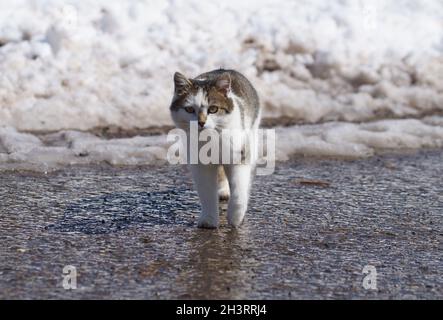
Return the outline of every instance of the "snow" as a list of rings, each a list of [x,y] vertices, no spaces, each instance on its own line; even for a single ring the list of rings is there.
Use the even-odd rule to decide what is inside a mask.
[[[50,134],[43,134],[38,136],[19,132],[11,127],[0,128],[0,170],[21,169],[44,171],[54,170],[66,165],[96,164],[105,163],[113,165],[157,165],[167,163],[167,151],[173,142],[167,142],[166,135],[148,136],[137,136],[132,138],[110,139],[100,138],[90,133],[70,130],[66,130]],[[333,122],[325,124],[304,125],[276,128],[276,140],[275,161],[284,161],[292,157],[334,157],[351,159],[368,157],[380,152],[409,149],[432,148],[443,148],[443,117],[426,117],[422,120],[409,119],[395,120],[383,120],[358,124],[342,122]],[[263,163],[263,157],[258,161]]]
[[[409,149],[432,148],[443,148],[443,117],[427,117],[422,120],[409,119],[399,120],[383,120],[359,124],[340,122],[329,123],[320,125],[297,126],[277,129],[277,140],[276,157],[277,161],[283,161],[294,155],[303,156],[319,156],[353,158],[361,158],[368,157],[380,152]]]
[[[308,125],[289,129],[277,129],[293,136],[293,143],[282,149],[282,158],[287,154],[365,156],[375,149],[441,146],[441,120],[430,123],[426,116],[443,114],[443,1],[437,0],[349,0],[335,1],[315,0],[199,1],[195,0],[125,1],[0,0],[0,137],[0,163],[20,161],[34,148],[35,163],[53,162],[84,163],[88,158],[74,155],[83,147],[94,159],[115,164],[151,164],[162,158],[159,145],[140,137],[121,141],[101,140],[81,131],[99,127],[114,126],[125,129],[147,128],[172,125],[168,108],[172,92],[172,75],[176,71],[192,76],[220,67],[235,68],[250,78],[260,94],[265,118],[289,118]],[[48,147],[36,136],[29,135],[22,132],[58,132],[58,141],[72,140],[77,147]],[[374,123],[386,126],[380,131],[370,129]],[[50,159],[48,148],[60,159]]]
[[[443,2],[406,0],[376,1],[288,1],[278,0],[205,2],[201,1],[61,1],[41,0],[8,2],[3,0],[0,4],[0,87],[0,124],[23,130],[89,129],[113,124],[125,128],[142,128],[172,124],[167,108],[171,98],[173,72],[179,70],[190,76],[222,66],[235,68],[246,74],[258,88],[265,108],[264,117],[290,116],[311,123],[333,120],[358,121],[376,118],[379,113],[389,113],[398,116],[416,115],[443,108],[443,57]]]
[[[70,130],[65,130],[54,133],[37,136],[31,134],[19,132],[13,127],[2,127],[0,131],[0,169],[22,169],[44,171],[56,169],[66,165],[97,164],[104,163],[115,165],[144,165],[165,163],[168,145],[164,136],[137,137],[125,139],[102,139],[90,133]]]

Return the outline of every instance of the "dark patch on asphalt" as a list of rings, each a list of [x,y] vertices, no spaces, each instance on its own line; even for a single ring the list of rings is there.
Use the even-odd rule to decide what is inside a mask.
[[[184,195],[190,191],[183,189],[170,189],[172,190],[157,192],[121,192],[109,193],[99,196],[81,199],[68,205],[61,220],[54,224],[47,226],[47,229],[61,232],[80,232],[86,234],[103,234],[116,232],[127,228],[134,224],[147,227],[155,225],[178,225],[193,226],[193,221],[185,218],[190,217],[189,212],[193,212],[197,215],[200,208],[198,203],[193,198],[192,201]],[[165,204],[169,201],[175,201],[176,206],[172,209]]]

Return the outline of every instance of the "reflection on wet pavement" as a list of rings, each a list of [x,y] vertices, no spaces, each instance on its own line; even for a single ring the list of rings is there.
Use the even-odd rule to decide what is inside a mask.
[[[215,298],[219,299],[378,298],[443,298],[442,268],[443,152],[436,150],[407,155],[392,155],[357,161],[309,160],[300,159],[279,165],[274,175],[257,177],[251,198],[251,206],[245,223],[238,231],[227,227],[223,203],[222,227],[217,230],[200,230],[194,226],[199,210],[198,200],[184,167],[116,167],[94,166],[68,168],[54,173],[0,172],[0,298],[103,298],[120,299]],[[62,286],[62,270],[65,265],[74,265],[78,271],[78,289],[65,291]],[[362,285],[364,265],[374,265],[377,269],[377,290],[365,290]]]

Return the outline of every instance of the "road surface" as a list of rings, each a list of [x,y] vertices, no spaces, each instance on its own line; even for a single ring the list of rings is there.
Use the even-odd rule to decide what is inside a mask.
[[[92,166],[67,168],[53,173],[0,172],[0,299],[53,299],[345,299],[443,299],[443,218],[443,149],[409,154],[377,156],[369,159],[352,161],[300,159],[278,164],[274,175],[255,178],[251,199],[251,205],[244,225],[236,231],[228,227],[224,215],[219,230],[200,230],[195,227],[199,208],[198,201],[185,168],[178,166],[148,167],[126,167]],[[77,274],[77,288],[68,290],[63,287],[63,267],[73,265]],[[376,276],[371,288],[363,285],[365,275]],[[366,265],[372,271],[362,274]]]

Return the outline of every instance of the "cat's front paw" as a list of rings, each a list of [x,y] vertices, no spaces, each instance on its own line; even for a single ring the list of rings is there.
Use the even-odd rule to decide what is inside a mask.
[[[211,219],[211,217],[205,216],[201,216],[199,219],[197,224],[198,228],[213,229],[219,228],[218,227],[218,221],[214,219]]]
[[[230,225],[237,228],[238,227],[242,224],[246,211],[246,206],[241,204],[237,205],[233,205],[231,204],[228,208],[228,213],[227,217],[229,225]]]

